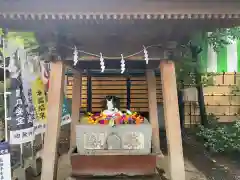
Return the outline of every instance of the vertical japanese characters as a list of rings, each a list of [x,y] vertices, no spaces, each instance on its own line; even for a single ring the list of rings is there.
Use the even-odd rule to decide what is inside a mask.
[[[44,89],[44,85],[41,79],[39,78],[38,78],[33,82],[32,89],[32,99],[35,109],[36,116],[39,121],[46,122],[47,112],[46,105],[47,107],[46,98],[46,97]]]
[[[28,102],[28,123],[33,123],[35,119],[35,112],[32,99],[32,90],[30,89],[28,89],[28,93],[27,91],[28,94],[28,98],[27,96]]]
[[[14,108],[14,112],[16,120],[16,125],[19,126],[23,125],[25,124],[26,114],[24,107],[23,101],[21,97],[21,91],[20,89],[16,89],[16,104]]]

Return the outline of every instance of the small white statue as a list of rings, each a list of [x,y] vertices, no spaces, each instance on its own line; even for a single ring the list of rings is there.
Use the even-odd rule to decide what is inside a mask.
[[[103,113],[107,115],[111,115],[117,112],[119,112],[119,101],[118,103],[119,99],[117,97],[113,96],[106,96],[105,101],[106,99],[106,110],[103,111]]]

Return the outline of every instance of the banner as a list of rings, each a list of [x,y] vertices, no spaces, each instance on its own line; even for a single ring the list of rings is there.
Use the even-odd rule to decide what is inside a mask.
[[[69,106],[67,102],[67,100],[64,96],[63,102],[62,113],[61,126],[71,123],[71,115],[69,110]],[[45,122],[35,121],[34,124],[34,133],[35,135],[42,134],[46,132],[46,128],[47,126]]]
[[[32,87],[32,98],[35,109],[35,113],[37,118],[40,122],[46,123],[47,112],[47,108],[46,97],[44,89],[44,85],[39,76],[34,82],[33,80]]]
[[[69,109],[69,106],[66,98],[64,95],[63,101],[62,114],[62,118],[61,125],[63,125],[71,123],[71,117]]]
[[[8,123],[10,127],[10,134],[9,141],[10,139],[10,144],[22,144],[28,142],[33,141],[34,137],[33,130],[33,123],[32,121],[28,121],[28,114],[26,108],[26,103],[24,95],[22,91],[21,81],[17,80],[19,79],[12,78],[11,81],[11,86],[10,90],[11,94],[9,97],[9,109],[8,113],[11,118],[12,119],[8,121]]]
[[[71,115],[69,110],[69,106],[67,100],[64,95],[63,102],[62,113],[61,126],[71,123]],[[46,128],[47,126],[46,122],[36,121],[34,123],[34,133],[35,135],[42,134],[46,132]]]
[[[37,77],[33,74],[29,73],[29,70],[26,68],[22,68],[22,72],[21,75],[22,81],[23,93],[26,99],[26,103],[27,117],[29,123],[34,123],[36,121],[35,110],[32,97],[32,83],[36,78]]]
[[[71,115],[69,110],[69,106],[66,98],[64,95],[63,102],[62,113],[61,126],[71,123]],[[46,132],[46,128],[47,126],[45,122],[36,121],[34,124],[34,133],[35,135],[44,133]]]
[[[4,142],[0,143],[0,179],[3,180],[10,180],[12,179],[11,174],[11,166],[10,155],[10,151],[9,144],[7,142]]]

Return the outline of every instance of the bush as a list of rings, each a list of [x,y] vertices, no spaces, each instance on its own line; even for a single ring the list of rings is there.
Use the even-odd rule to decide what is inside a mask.
[[[203,142],[205,147],[210,151],[216,153],[231,153],[240,152],[240,120],[237,120],[232,123],[226,124],[224,124],[218,123],[218,119],[213,115],[209,115],[211,116],[208,116],[208,125],[204,127],[204,126],[200,125],[198,128],[197,135],[198,139],[199,139]]]

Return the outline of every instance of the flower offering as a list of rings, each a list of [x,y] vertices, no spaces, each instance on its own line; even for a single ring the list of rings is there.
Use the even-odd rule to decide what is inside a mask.
[[[136,112],[132,112],[128,110],[125,112],[123,112],[119,111],[111,114],[107,114],[103,112],[99,113],[91,114],[93,113],[88,113],[88,123],[91,124],[103,124],[107,125],[112,124],[113,121],[115,125],[122,124],[140,124],[144,122],[144,117],[140,115],[140,114]]]

